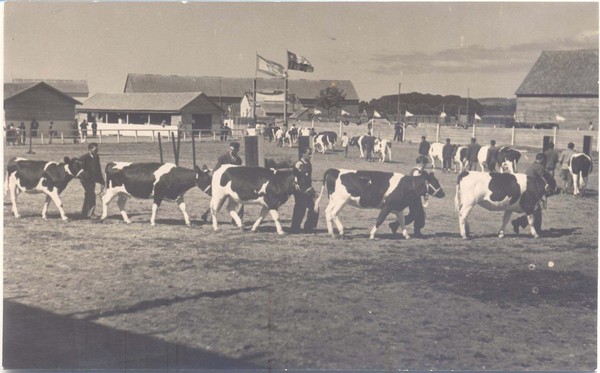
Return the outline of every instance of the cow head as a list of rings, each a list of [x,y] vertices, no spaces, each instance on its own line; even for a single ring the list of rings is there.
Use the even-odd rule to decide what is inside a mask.
[[[83,168],[83,164],[82,160],[78,158],[74,158],[64,157],[65,171],[71,176],[77,178],[81,178],[81,177],[86,175],[86,173]]]
[[[199,188],[210,196],[211,194],[212,176],[210,170],[206,165],[203,165],[202,168],[195,166],[195,180],[196,184]]]
[[[560,193],[560,189],[557,185],[556,181],[552,175],[548,174],[546,174],[542,179],[545,185],[544,186],[544,195],[547,197],[558,194]]]
[[[425,194],[435,196],[433,197],[441,198],[445,197],[445,193],[438,180],[435,176],[433,172],[430,173],[423,171],[422,174],[425,178],[426,190]]]

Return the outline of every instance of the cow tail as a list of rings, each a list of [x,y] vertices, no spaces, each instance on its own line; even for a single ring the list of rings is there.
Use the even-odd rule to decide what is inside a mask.
[[[12,157],[8,162],[7,164],[5,176],[4,190],[4,194],[5,198],[8,194],[9,190],[9,178],[10,174],[16,171],[16,157]]]
[[[323,184],[320,191],[319,195],[315,201],[314,204],[314,211],[317,212],[318,212],[319,206],[320,201],[324,193],[325,189],[325,184]]]

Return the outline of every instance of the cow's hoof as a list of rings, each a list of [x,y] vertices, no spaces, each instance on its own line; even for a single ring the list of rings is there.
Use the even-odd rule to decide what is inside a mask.
[[[533,238],[537,238],[536,239],[541,237],[539,236],[541,235],[537,234],[533,236]]]
[[[500,232],[498,235],[498,238],[504,238],[505,237],[504,232]]]
[[[216,234],[217,233],[222,231],[222,228],[213,228],[213,230]]]
[[[286,232],[282,231],[276,233],[279,234],[277,235],[283,236],[287,235]]]
[[[126,225],[127,224],[131,224],[133,222],[129,220],[125,220]],[[150,224],[153,226],[155,226],[155,224]]]
[[[69,222],[71,220],[69,218],[68,218],[61,219],[65,222]],[[46,218],[45,220],[47,220]]]
[[[465,235],[461,236],[463,240],[468,240],[471,238],[468,236],[463,236]]]

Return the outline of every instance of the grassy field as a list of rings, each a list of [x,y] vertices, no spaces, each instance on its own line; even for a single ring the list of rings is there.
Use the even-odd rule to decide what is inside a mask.
[[[76,220],[84,198],[80,183],[74,180],[61,196],[72,222],[62,223],[55,207],[50,205],[48,222],[41,219],[42,195],[20,195],[21,219],[15,219],[4,201],[4,367],[69,369],[190,368],[368,370],[592,370],[596,368],[598,208],[596,163],[586,199],[561,195],[550,198],[544,216],[545,237],[534,240],[527,232],[502,239],[495,237],[503,214],[475,208],[470,217],[473,240],[461,240],[454,205],[456,174],[435,173],[448,195],[443,199],[432,199],[427,210],[426,239],[403,240],[393,236],[384,223],[375,242],[367,238],[378,212],[347,207],[340,214],[348,235],[345,240],[327,237],[323,212],[316,234],[277,236],[273,222],[268,216],[257,233],[241,232],[230,225],[225,211],[218,216],[224,231],[216,233],[199,219],[210,199],[198,189],[192,190],[185,196],[193,227],[186,227],[176,204],[165,202],[158,211],[157,227],[150,227],[151,200],[129,200],[128,209],[133,225],[123,223],[114,200],[105,223]],[[409,172],[418,150],[415,144],[393,145],[393,163],[377,164],[358,159],[358,149],[352,149],[346,160],[341,152],[313,157],[315,186],[319,189],[321,176],[328,167]],[[110,161],[159,161],[157,144],[105,144],[99,149],[103,165]],[[85,153],[85,145],[49,145],[35,147],[35,155],[26,155],[26,148],[5,147],[5,161],[13,155],[52,161]],[[198,163],[213,166],[217,156],[228,148],[226,143],[205,142],[198,145]],[[266,143],[266,157],[296,160],[297,148],[282,149]],[[293,199],[280,209],[284,229],[289,229]],[[191,168],[191,144],[182,144],[180,164]],[[534,151],[526,154],[519,167],[523,171],[534,160]],[[246,225],[258,214],[257,206],[246,207]],[[174,160],[170,146],[164,161]]]

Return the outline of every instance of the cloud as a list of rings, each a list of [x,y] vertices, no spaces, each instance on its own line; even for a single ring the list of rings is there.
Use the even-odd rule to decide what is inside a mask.
[[[459,73],[505,73],[519,71],[528,71],[536,60],[542,50],[592,49],[598,48],[598,30],[589,30],[567,38],[533,42],[513,45],[507,48],[490,49],[480,45],[472,45],[464,47],[444,50],[429,54],[420,52],[408,53],[384,53],[373,56],[370,61],[376,65],[366,69],[370,72],[381,75],[416,74],[444,73],[448,74]]]

